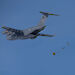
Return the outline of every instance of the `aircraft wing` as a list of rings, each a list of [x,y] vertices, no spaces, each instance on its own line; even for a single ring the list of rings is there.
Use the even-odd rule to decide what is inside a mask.
[[[19,32],[17,31],[19,30],[15,29],[9,27],[3,26],[2,28],[6,30],[6,31],[2,33],[5,34],[9,32],[15,33],[13,32]]]
[[[2,33],[5,34],[6,34],[8,39],[14,39],[18,38],[22,36],[24,36],[24,34],[22,30],[19,30],[12,28],[4,26],[2,28],[6,30]]]

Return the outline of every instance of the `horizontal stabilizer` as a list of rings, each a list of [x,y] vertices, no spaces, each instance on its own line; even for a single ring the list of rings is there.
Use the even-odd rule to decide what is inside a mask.
[[[60,16],[57,14],[50,13],[48,12],[44,12],[40,11],[40,13],[42,13],[44,15],[49,15]]]

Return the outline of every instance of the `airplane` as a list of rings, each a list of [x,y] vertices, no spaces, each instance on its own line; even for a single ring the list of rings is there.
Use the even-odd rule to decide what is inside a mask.
[[[1,27],[6,30],[2,33],[5,34],[6,34],[7,38],[7,40],[19,40],[30,39],[34,39],[38,37],[39,36],[43,36],[54,37],[56,35],[53,35],[38,33],[45,29],[46,25],[45,27],[45,22],[49,15],[59,16],[60,15],[50,13],[48,12],[42,12],[42,11],[39,13],[43,14],[42,18],[41,18],[39,23],[37,23],[39,24],[33,27],[28,28],[23,30],[20,30],[12,28],[5,26]]]

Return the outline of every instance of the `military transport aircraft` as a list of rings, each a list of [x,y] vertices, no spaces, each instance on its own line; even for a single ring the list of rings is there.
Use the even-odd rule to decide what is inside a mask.
[[[5,26],[1,27],[6,30],[2,33],[5,34],[6,34],[7,38],[7,40],[15,40],[22,39],[20,40],[27,39],[34,39],[38,37],[36,36],[43,36],[54,37],[56,35],[51,35],[39,33],[40,31],[44,30],[46,26],[45,25],[45,21],[49,15],[59,16],[56,14],[54,14],[46,12],[39,12],[43,14],[43,15],[40,21],[37,26],[31,27],[27,29],[21,30],[16,29]]]

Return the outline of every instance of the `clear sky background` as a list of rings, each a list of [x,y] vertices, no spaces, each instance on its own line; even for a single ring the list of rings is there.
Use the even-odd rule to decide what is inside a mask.
[[[0,75],[75,75],[75,0],[0,0]],[[55,34],[56,34],[56,37],[51,38],[47,37],[39,37],[33,40],[29,39],[25,40],[21,40],[11,41],[5,39],[7,38],[3,35],[2,34],[3,29],[1,29],[2,24],[3,25],[8,26],[13,28],[22,29],[23,29],[37,25],[40,20],[40,19],[42,15],[38,12],[43,11],[55,13],[61,15],[59,16],[49,16],[46,22],[47,27],[46,28],[45,30],[40,33]],[[56,52],[56,55],[54,56],[53,57],[52,52]],[[71,43],[70,44],[68,47],[67,42]],[[65,47],[63,50],[61,49],[64,47]],[[49,54],[50,53],[52,54]]]

